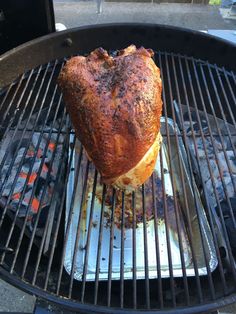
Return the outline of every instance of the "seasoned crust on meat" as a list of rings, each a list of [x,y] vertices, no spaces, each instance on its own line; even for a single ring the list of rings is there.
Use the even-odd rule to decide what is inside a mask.
[[[77,136],[85,148],[88,155],[102,176],[103,182],[115,184],[115,180],[137,166],[158,138],[160,129],[160,120],[162,109],[162,103],[161,96],[162,86],[159,69],[155,64],[152,58],[153,54],[152,50],[141,48],[137,49],[133,44],[120,52],[114,58],[101,48],[96,49],[86,57],[80,56],[71,58],[64,67],[59,76],[59,83]],[[154,167],[157,154],[153,154],[153,161],[149,164],[153,164],[153,168],[147,172],[150,176]],[[132,176],[130,182],[127,181],[127,186],[135,188],[138,182],[132,185]],[[143,168],[141,173],[146,173]]]

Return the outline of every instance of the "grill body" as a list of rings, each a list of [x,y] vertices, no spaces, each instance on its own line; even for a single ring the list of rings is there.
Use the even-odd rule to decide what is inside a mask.
[[[1,172],[5,171],[9,177],[17,156],[19,160],[10,188],[10,195],[2,200],[3,185],[1,187],[1,202],[0,221],[1,247],[6,249],[0,255],[0,273],[6,280],[30,292],[73,309],[88,313],[95,312],[140,312],[156,311],[160,313],[199,313],[214,309],[235,301],[236,283],[236,272],[234,264],[234,254],[225,220],[224,209],[217,189],[206,143],[208,140],[212,148],[211,153],[215,158],[225,202],[229,209],[228,215],[234,223],[234,205],[228,192],[222,166],[218,159],[216,140],[222,146],[221,151],[234,190],[234,171],[228,151],[232,151],[232,158],[236,158],[234,144],[236,135],[235,112],[236,83],[234,58],[236,50],[234,45],[204,34],[170,27],[154,25],[125,25],[121,24],[82,28],[47,36],[26,44],[2,56],[0,62],[0,81],[1,143],[11,134],[5,155],[1,159]],[[56,84],[57,77],[66,57],[78,54],[85,54],[100,46],[109,50],[121,49],[130,44],[151,48],[156,51],[155,60],[161,71],[163,82],[164,121],[171,118],[180,131],[171,133],[167,125],[163,135],[166,141],[168,158],[172,161],[171,141],[178,145],[182,140],[186,151],[186,163],[188,168],[191,186],[196,199],[196,182],[210,228],[218,262],[217,269],[212,272],[204,243],[202,251],[207,271],[205,276],[199,276],[196,253],[187,209],[185,220],[189,236],[195,275],[190,279],[187,275],[181,246],[182,277],[174,277],[171,262],[171,254],[168,250],[169,268],[169,278],[161,278],[157,254],[157,279],[149,279],[147,245],[147,228],[143,227],[144,244],[145,280],[138,280],[135,275],[136,256],[133,249],[133,279],[124,280],[124,265],[120,263],[120,280],[112,280],[112,265],[113,233],[112,224],[109,251],[109,267],[107,280],[102,282],[97,274],[94,282],[86,282],[86,262],[81,281],[74,280],[77,253],[79,249],[79,236],[77,237],[72,258],[72,271],[69,276],[64,270],[65,248],[68,237],[68,231],[65,227],[65,214],[67,185],[75,146],[74,133],[61,96]],[[56,157],[61,165],[55,175],[52,195],[49,199],[49,208],[55,208],[47,214],[40,235],[37,226],[41,224],[42,200],[30,230],[27,217],[19,218],[19,205],[14,212],[10,207],[13,193],[22,168],[24,159],[36,134],[37,138],[32,157],[36,161],[39,148],[43,150],[38,172],[46,165],[50,170]],[[81,188],[81,209],[86,190],[87,180],[91,165],[85,159],[81,147],[78,153],[78,163],[75,170],[75,177],[84,169],[83,181],[74,187],[69,207],[72,210],[76,189]],[[202,151],[205,157],[214,199],[217,209],[211,209],[208,193],[200,169],[201,158],[198,145],[198,138],[203,144]],[[181,244],[180,222],[177,209],[178,191],[174,189],[174,204],[178,238]],[[179,161],[179,175],[184,197],[185,206],[188,208],[183,169]],[[20,202],[22,203],[33,171],[32,166],[27,176]],[[32,205],[39,181],[37,177],[30,196]],[[163,195],[165,220],[168,227],[168,206]],[[21,160],[17,154],[23,140],[26,144]],[[12,141],[16,141],[10,162],[7,156]],[[87,245],[91,245],[89,235],[92,231],[92,218],[89,219]],[[93,188],[96,189],[99,176],[94,169]],[[122,223],[121,232],[121,244],[125,242],[125,229]],[[48,158],[52,137],[56,148]],[[145,214],[145,185],[142,190],[143,210]],[[101,228],[104,217],[104,200],[101,204]],[[198,209],[196,209],[196,220],[202,233]],[[113,191],[111,212],[115,207],[116,197]],[[175,174],[170,162],[170,176],[173,181]],[[132,247],[137,247],[134,227]],[[158,232],[155,232],[155,241],[158,252]],[[67,221],[72,222],[72,214],[68,214]],[[122,195],[122,208],[124,213],[125,202]],[[124,261],[124,250],[121,250],[121,261]],[[185,127],[185,122],[189,122],[189,131]],[[77,233],[79,234],[81,214],[79,220]],[[100,231],[98,247],[103,235]],[[43,200],[47,192],[45,187],[42,197]],[[177,161],[181,157],[177,149]],[[131,203],[134,209],[135,195]],[[4,185],[8,180],[1,177]],[[102,197],[107,193],[104,186]],[[222,142],[227,139],[227,147]],[[163,162],[161,172],[164,177]],[[43,147],[39,145],[45,139]],[[124,214],[120,218],[124,223]],[[49,182],[49,175],[44,179]],[[25,141],[26,134],[29,140]]]
[[[17,48],[3,55],[2,54],[0,66],[1,76],[0,86],[4,86],[9,83],[18,75],[39,65],[47,63],[49,61],[76,54],[85,54],[100,46],[104,47],[104,49],[113,50],[133,44],[138,46],[151,47],[156,51],[160,51],[173,52],[208,61],[235,71],[236,66],[234,61],[235,51],[235,45],[224,40],[216,38],[216,37],[195,31],[168,26],[153,24],[110,24],[108,25],[88,26],[65,31],[51,35],[51,34],[24,44]]]

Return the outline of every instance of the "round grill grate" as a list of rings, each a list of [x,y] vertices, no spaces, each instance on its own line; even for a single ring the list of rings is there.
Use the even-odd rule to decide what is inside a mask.
[[[128,195],[114,191],[100,183],[100,176],[86,158],[82,148],[76,139],[56,81],[64,60],[57,60],[29,71],[1,90],[0,99],[0,173],[0,273],[10,282],[26,290],[61,304],[88,312],[127,309],[178,313],[197,312],[223,304],[223,298],[229,295],[228,303],[235,299],[236,278],[235,265],[235,212],[236,208],[235,189],[236,185],[235,176],[235,144],[236,138],[235,107],[236,81],[234,73],[203,61],[171,53],[157,52],[154,59],[160,68],[163,82],[163,110],[162,127],[163,145],[159,160],[159,167],[147,183],[135,193]]]

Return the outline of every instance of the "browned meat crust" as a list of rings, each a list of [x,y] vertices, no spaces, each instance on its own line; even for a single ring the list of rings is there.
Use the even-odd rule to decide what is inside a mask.
[[[116,57],[109,56],[106,50],[99,48],[92,52],[87,57],[79,56],[71,58],[64,67],[59,76],[59,84],[63,92],[64,98],[77,136],[84,146],[89,157],[94,163],[105,183],[112,183],[118,177],[126,173],[137,165],[142,159],[157,138],[160,128],[160,118],[162,110],[162,104],[161,95],[162,85],[160,77],[160,71],[152,59],[153,51],[143,48],[138,49],[132,45],[118,53]],[[127,186],[133,183],[127,182]],[[152,162],[154,169],[155,162]]]

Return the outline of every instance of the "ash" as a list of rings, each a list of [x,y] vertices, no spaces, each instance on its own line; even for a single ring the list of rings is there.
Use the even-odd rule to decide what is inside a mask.
[[[236,136],[232,135],[230,139],[227,128],[228,126],[230,134],[235,134],[235,130],[233,126],[228,124],[226,128],[226,122],[218,118],[214,119],[211,115],[208,115],[210,126],[205,118],[204,113],[200,112],[200,119],[204,136],[204,140],[200,135],[200,132],[198,120],[195,112],[192,112],[191,115],[195,137],[199,158],[199,170],[201,173],[202,181],[205,186],[210,207],[220,216],[219,211],[221,210],[223,215],[224,221],[233,253],[236,255],[236,226],[235,228],[236,212],[236,160],[235,150],[236,142]],[[188,143],[193,156],[196,156],[189,117],[186,112],[184,116],[184,127],[189,138]],[[216,124],[216,120],[222,137],[220,137]],[[212,172],[213,180],[210,175],[209,166]],[[233,211],[232,215],[229,202]],[[207,157],[210,161],[208,166]],[[216,193],[214,190],[213,185],[215,185]],[[212,138],[210,135],[210,130],[212,133]]]
[[[200,135],[199,124],[196,115],[193,111],[191,115],[193,125],[199,158],[199,165],[202,178],[208,193],[211,206],[215,207],[217,203],[215,193],[213,188],[213,184],[215,185],[219,202],[226,200],[226,195],[230,198],[235,197],[236,177],[236,158],[234,150],[236,141],[236,136],[232,137],[234,148],[233,148],[226,129],[224,120],[216,119],[221,132],[222,137],[220,139],[213,117],[209,116],[210,126],[212,134],[212,139],[210,136],[209,126],[206,120],[203,113],[200,113],[201,122],[202,130],[203,128],[204,140]],[[184,125],[187,135],[190,135],[189,140],[190,148],[194,156],[196,156],[190,124],[190,122],[185,120]],[[213,177],[213,183],[210,174],[207,158],[208,158]],[[184,118],[188,118],[186,114]],[[226,163],[228,158],[228,164]]]

